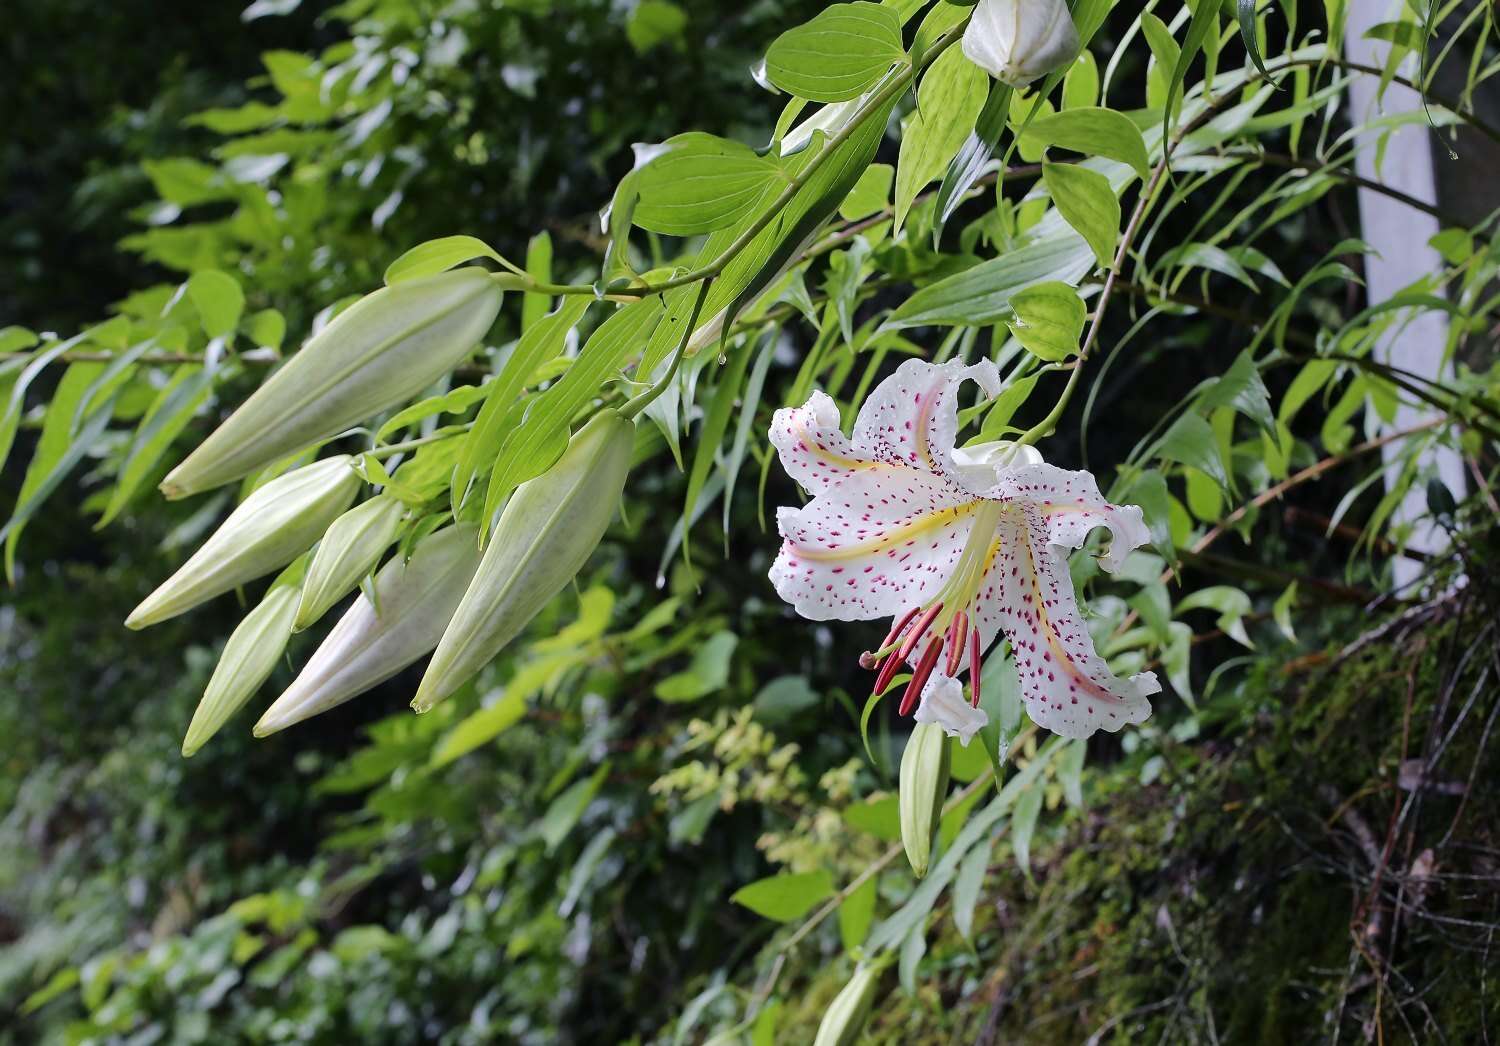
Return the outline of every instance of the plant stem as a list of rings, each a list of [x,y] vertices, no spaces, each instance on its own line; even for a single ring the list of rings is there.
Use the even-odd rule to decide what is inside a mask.
[[[473,427],[473,421],[457,426],[451,426],[441,431],[403,442],[372,448],[364,453],[379,460],[385,458],[459,435],[461,431],[466,431]]]
[[[626,418],[635,418],[666,390],[675,379],[714,277],[706,277],[702,282],[688,321],[683,330],[681,341],[673,356],[667,372],[649,388],[622,406],[619,412]]]
[[[799,943],[826,918],[840,907],[852,894],[904,852],[902,844],[893,845],[833,897],[826,902],[777,948],[775,961],[763,984],[757,989],[754,1009],[758,1009],[774,988],[786,954]],[[990,784],[995,774],[994,766],[990,766],[974,780],[952,796],[944,803],[940,817],[955,809],[984,787]],[[1008,752],[1018,752],[1037,732],[1038,728],[1033,724],[1028,726],[1014,738]]]
[[[659,283],[621,289],[618,294],[645,297],[658,294],[708,278],[718,276],[777,216],[821,167],[871,116],[905,91],[917,75],[960,39],[968,18],[946,31],[922,56],[921,60],[896,73],[888,83],[868,99],[839,130],[827,140],[822,148],[788,183],[766,211],[737,236],[720,254],[702,266]],[[551,294],[595,294],[593,285],[539,285],[529,289]]]
[[[1451,99],[1420,86],[1415,82],[1397,75],[1391,75],[1389,81],[1404,86],[1462,118],[1465,122],[1496,142],[1500,142],[1500,129],[1481,120],[1477,114],[1461,107],[1456,99]],[[1273,72],[1297,66],[1311,66],[1332,65],[1349,71],[1360,72],[1384,78],[1387,71],[1381,68],[1326,55],[1318,59],[1290,59],[1270,67],[1268,71]]]
[[[1099,337],[1104,315],[1126,261],[1130,249],[1170,162],[1172,151],[1185,135],[1195,128],[1215,110],[1211,105],[1196,119],[1182,128],[1164,148],[1162,157],[1153,170],[1150,181],[1142,190],[1119,243],[1106,278],[1089,327],[1067,383],[1052,410],[1043,420],[1023,434],[1016,442],[1020,445],[1031,445],[1053,432],[1080,381],[1084,363]]]

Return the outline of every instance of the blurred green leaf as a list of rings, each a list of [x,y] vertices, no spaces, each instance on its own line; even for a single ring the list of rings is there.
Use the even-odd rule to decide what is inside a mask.
[[[779,922],[789,922],[800,918],[810,912],[814,906],[827,899],[834,892],[832,878],[829,872],[821,870],[813,873],[778,875],[756,881],[737,890],[730,899],[764,917]]]

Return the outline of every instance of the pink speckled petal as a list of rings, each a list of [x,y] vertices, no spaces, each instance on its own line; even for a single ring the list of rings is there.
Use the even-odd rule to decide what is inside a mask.
[[[992,396],[998,394],[1000,381],[996,365],[987,359],[967,367],[956,359],[943,364],[931,364],[921,360],[907,360],[869,395],[856,420],[852,442],[857,453],[886,462],[943,475],[954,474],[952,455],[957,433],[958,389],[963,382],[973,380]]]
[[[1030,717],[1039,725],[1067,738],[1086,738],[1098,730],[1116,731],[1127,723],[1141,723],[1152,713],[1148,697],[1161,689],[1154,673],[1144,672],[1123,680],[1113,675],[1097,653],[1078,610],[1064,552],[1048,538],[1048,520],[1040,505],[1024,504],[1007,513],[999,528],[1001,551],[995,567],[999,617],[1014,650],[1022,692]]]
[[[811,494],[817,495],[853,472],[870,467],[890,467],[872,457],[854,451],[839,427],[839,411],[834,401],[823,392],[814,392],[803,406],[795,408],[781,408],[774,413],[769,439],[778,450],[781,462],[787,473]]]
[[[1100,559],[1101,567],[1111,573],[1116,571],[1130,551],[1148,542],[1150,536],[1139,506],[1114,506],[1103,498],[1092,475],[1085,471],[1069,471],[1047,464],[1034,464],[1001,470],[997,484],[986,496],[1036,505],[1045,521],[1044,534],[1048,542],[1066,549],[1080,548],[1090,531],[1098,527],[1107,527],[1111,533],[1110,545]]]
[[[784,544],[769,574],[778,594],[809,620],[867,620],[900,613],[938,592],[962,552],[978,504],[965,491],[941,477],[905,469],[856,471],[828,488],[803,507],[778,509],[778,525]]]

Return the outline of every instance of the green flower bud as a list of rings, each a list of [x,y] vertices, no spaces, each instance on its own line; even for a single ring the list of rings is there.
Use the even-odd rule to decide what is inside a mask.
[[[883,967],[862,964],[826,1011],[817,1031],[814,1046],[852,1046],[858,1039],[870,1012]]]
[[[355,588],[374,567],[396,538],[405,507],[400,501],[387,495],[379,495],[348,511],[334,521],[319,543],[308,570],[294,624],[294,631],[301,631],[316,621],[336,603]]]
[[[183,497],[236,480],[288,455],[334,435],[367,418],[415,396],[462,361],[487,333],[499,309],[503,293],[486,272],[471,266],[377,290],[345,310],[279,369],[162,482],[161,488],[168,498]]]
[[[411,705],[421,713],[454,692],[497,654],[573,579],[597,546],[614,515],[629,469],[634,441],[634,423],[614,410],[601,411],[573,436],[560,460],[547,472],[521,485],[510,499],[489,542],[475,578],[441,640]]]
[[[290,637],[299,597],[301,579],[307,565],[305,558],[293,565],[275,582],[258,605],[245,616],[228,640],[190,724],[182,746],[182,756],[191,757],[251,698],[273,671]]]
[[[127,617],[126,626],[136,630],[167,620],[236,587],[285,566],[312,546],[330,525],[349,506],[362,483],[345,454],[299,468],[264,484],[247,497],[184,565],[152,593]]]
[[[375,601],[363,592],[335,626],[287,690],[272,705],[253,729],[256,737],[264,737],[337,706],[399,673],[435,648],[478,567],[477,527],[459,524],[434,533],[419,541],[409,560],[393,559],[378,572],[373,583]]]
[[[912,868],[918,878],[925,876],[930,859],[933,834],[939,822],[949,783],[950,763],[950,748],[942,726],[934,721],[916,725],[903,752],[899,778],[899,815],[903,846]]]

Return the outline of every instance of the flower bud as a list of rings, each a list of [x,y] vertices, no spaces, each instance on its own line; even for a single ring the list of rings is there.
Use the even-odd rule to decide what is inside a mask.
[[[1065,0],[979,0],[962,40],[963,53],[973,62],[1003,83],[1020,88],[1049,73],[1067,66],[1079,53],[1081,44]]]
[[[912,868],[918,878],[925,876],[930,858],[933,833],[939,821],[949,782],[950,758],[948,741],[941,726],[935,723],[921,723],[912,731],[903,753],[899,778],[899,816],[903,846]]]
[[[491,328],[504,293],[483,269],[468,267],[401,283],[371,293],[341,313],[278,370],[164,480],[161,488],[168,498],[180,498],[236,480],[287,455],[332,436],[377,413],[413,397],[461,362]]]
[[[300,581],[306,566],[304,558],[292,566],[269,589],[259,605],[248,613],[229,638],[191,721],[182,746],[183,757],[191,757],[251,698],[273,671],[290,637],[299,597]]]
[[[253,729],[256,737],[265,737],[334,707],[389,679],[434,649],[479,566],[478,531],[472,525],[455,525],[421,539],[409,560],[393,559],[378,572],[374,580],[375,602],[363,592],[332,630],[288,689],[273,703]]]
[[[346,454],[302,466],[259,487],[241,503],[187,562],[138,606],[125,621],[128,628],[139,629],[169,619],[238,586],[284,566],[308,549],[351,503],[361,483]]]
[[[411,705],[421,713],[455,691],[488,662],[574,578],[598,544],[615,513],[630,466],[634,442],[634,422],[613,410],[602,410],[572,437],[562,457],[545,473],[521,485],[510,498],[485,551],[476,576],[440,642]]]
[[[387,495],[379,495],[350,510],[335,520],[321,539],[309,566],[294,624],[294,631],[301,631],[316,621],[336,603],[356,587],[375,566],[396,537],[405,508],[400,501]]]
[[[835,998],[820,1023],[813,1046],[852,1046],[858,1040],[870,1012],[883,966],[861,964],[848,983]]]

